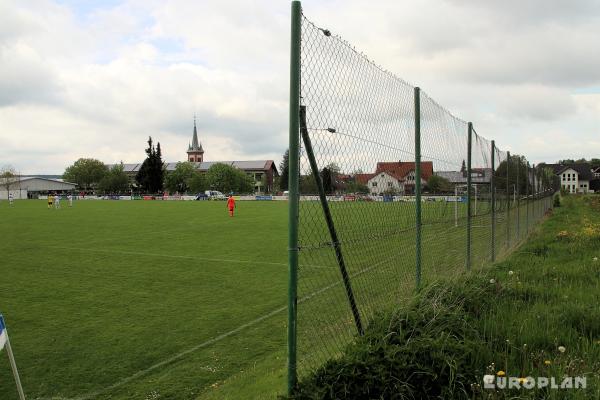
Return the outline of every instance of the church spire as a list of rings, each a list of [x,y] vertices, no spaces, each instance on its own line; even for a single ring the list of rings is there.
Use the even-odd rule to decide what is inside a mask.
[[[201,144],[198,139],[197,129],[196,122],[196,117],[194,114],[194,123],[193,136],[192,140],[191,145],[188,146],[188,161],[197,162],[203,162],[203,157],[204,151]]]
[[[193,136],[191,148],[193,150],[200,150],[201,152],[202,148],[200,144],[199,144],[197,132],[196,121],[196,117],[194,114],[194,123]]]

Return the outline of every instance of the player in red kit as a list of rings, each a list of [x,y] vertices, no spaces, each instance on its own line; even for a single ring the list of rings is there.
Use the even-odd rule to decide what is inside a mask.
[[[230,195],[227,201],[227,206],[229,211],[230,217],[233,217],[235,205],[235,200],[232,195]]]

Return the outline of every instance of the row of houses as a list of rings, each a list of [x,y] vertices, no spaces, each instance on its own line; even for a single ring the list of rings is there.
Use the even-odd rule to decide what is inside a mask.
[[[355,180],[355,182],[366,186],[371,195],[381,195],[385,193],[414,194],[416,179],[415,162],[399,162],[377,162],[374,173],[361,173],[353,175],[341,175],[337,178],[342,187],[350,180]],[[600,192],[600,166],[594,169],[588,164],[582,163],[568,165],[556,164],[543,164],[546,168],[551,168],[560,181],[561,187],[570,193],[587,193]],[[464,170],[456,171],[434,171],[433,162],[424,160],[421,164],[421,185],[425,187],[429,179],[434,175],[440,176],[454,186],[467,184],[467,174]],[[479,185],[490,185],[492,178],[493,170],[489,168],[472,168],[471,173],[471,183]]]
[[[347,175],[342,176],[342,180],[348,180],[353,179],[358,183],[367,187],[370,194],[375,195],[381,195],[385,193],[412,194],[415,192],[416,180],[417,182],[415,162],[377,162],[374,173],[361,173],[353,176]],[[434,175],[440,176],[453,185],[463,185],[467,183],[467,175],[465,171],[438,171],[434,172],[433,162],[424,160],[421,164],[421,174],[420,178],[422,187],[426,186],[430,178]],[[492,168],[473,168],[471,172],[471,176],[473,184],[488,184],[491,182]]]

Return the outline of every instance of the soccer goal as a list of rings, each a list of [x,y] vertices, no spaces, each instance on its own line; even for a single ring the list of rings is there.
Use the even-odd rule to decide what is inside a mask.
[[[455,186],[454,203],[454,207],[455,227],[458,227],[459,213],[459,203],[467,203],[467,191],[468,185],[464,184]],[[473,203],[472,212],[472,216],[477,216],[479,206],[478,201],[481,193],[485,193],[487,191],[479,187],[483,185],[472,184],[472,199]]]

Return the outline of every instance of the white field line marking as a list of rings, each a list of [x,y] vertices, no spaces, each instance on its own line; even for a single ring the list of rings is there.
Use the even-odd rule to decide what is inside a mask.
[[[96,397],[105,392],[115,389],[128,383],[162,366],[178,360],[191,353],[202,348],[220,341],[247,328],[257,324],[288,309],[287,305],[276,309],[264,315],[242,325],[234,329],[191,348],[183,351],[169,358],[127,377],[120,380],[114,384],[106,387],[94,392],[87,393],[83,395],[73,398],[49,397],[51,398],[38,398],[35,400],[87,400]],[[344,282],[341,279],[335,282],[313,292],[301,298],[298,302],[300,304]],[[390,259],[381,261],[350,276],[353,277],[361,275],[377,267]]]
[[[223,259],[215,258],[210,258],[198,256],[193,256],[175,255],[141,252],[115,250],[101,249],[94,249],[73,247],[51,246],[51,247],[56,249],[71,250],[87,252],[92,252],[109,253],[129,255],[139,256],[158,257],[168,258],[185,259],[227,263],[252,264],[257,264],[281,266],[287,267],[288,263],[281,263],[261,261],[249,260]],[[331,269],[332,267],[316,265],[299,265],[300,267],[321,268]]]

